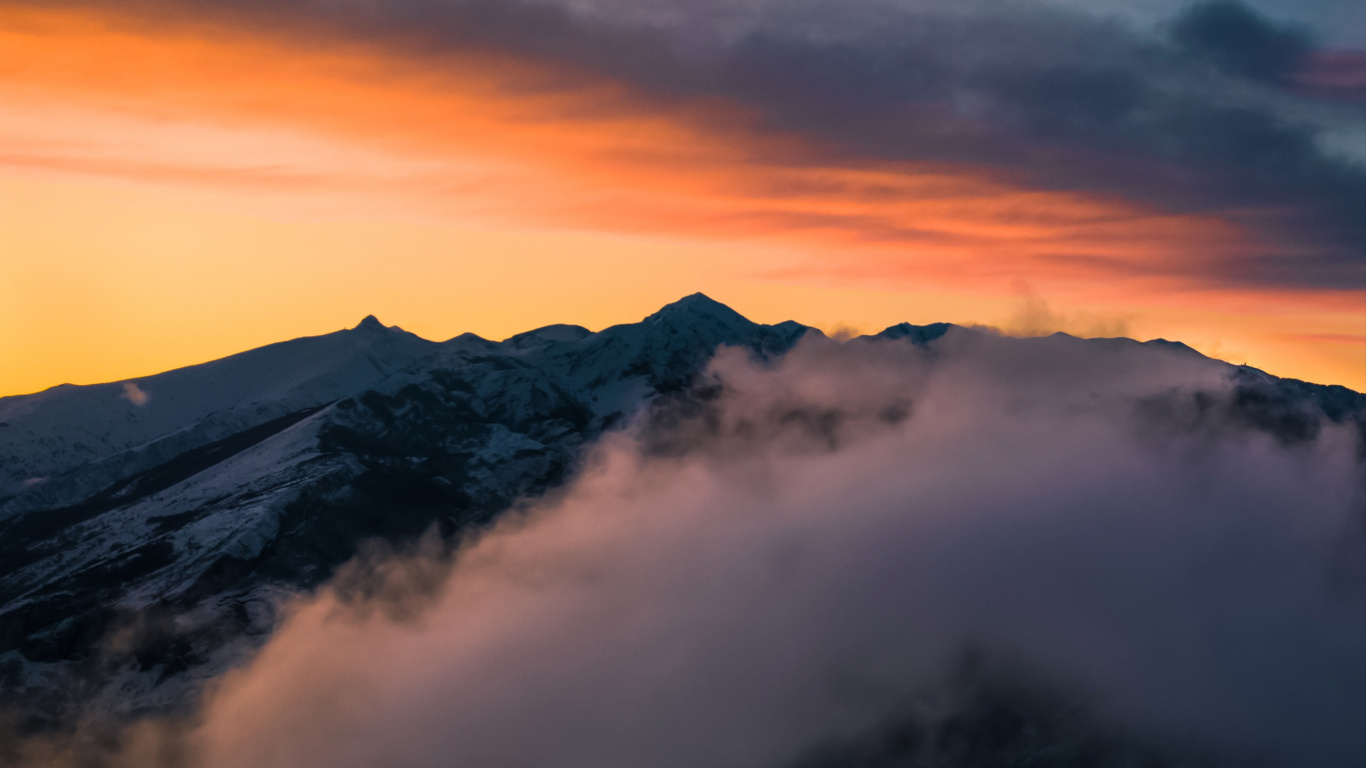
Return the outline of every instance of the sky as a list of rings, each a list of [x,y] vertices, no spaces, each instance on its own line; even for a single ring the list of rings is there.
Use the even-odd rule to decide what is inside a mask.
[[[987,324],[1012,332],[1178,338],[1207,354],[1294,378],[1366,388],[1366,9],[1360,2],[1120,2],[961,0],[240,0],[0,0],[0,395],[141,376],[282,340],[351,326],[368,313],[433,340],[471,332],[495,339],[557,321],[597,328],[634,321],[682,295],[702,291],[760,322],[795,320],[831,331],[873,332],[897,322]]]

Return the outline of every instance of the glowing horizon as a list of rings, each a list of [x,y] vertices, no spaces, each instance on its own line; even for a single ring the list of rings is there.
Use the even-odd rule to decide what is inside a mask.
[[[937,105],[915,118],[927,145],[942,133],[972,149],[889,156],[872,139],[845,148],[823,125],[738,93],[712,93],[702,86],[659,86],[511,43],[430,42],[407,28],[366,37],[340,24],[288,13],[220,14],[201,5],[149,2],[116,11],[98,2],[50,7],[0,2],[0,360],[0,396],[149,375],[278,341],[350,327],[367,313],[436,341],[469,332],[496,339],[555,322],[594,328],[634,321],[683,295],[701,290],[752,319],[874,332],[897,322],[983,324],[1023,333],[1046,331],[1177,339],[1208,355],[1296,378],[1366,389],[1366,297],[1349,246],[1337,246],[1336,187],[1294,210],[1278,199],[1221,197],[1166,203],[1195,189],[1181,163],[1138,162],[1128,153],[1047,144],[1029,166],[994,147],[1016,147],[959,116],[936,128]],[[1311,104],[1333,122],[1359,82],[1343,68],[1346,86]],[[1078,176],[1051,179],[1050,162]],[[1347,164],[1348,193],[1360,168]],[[1299,222],[1330,222],[1312,232]]]

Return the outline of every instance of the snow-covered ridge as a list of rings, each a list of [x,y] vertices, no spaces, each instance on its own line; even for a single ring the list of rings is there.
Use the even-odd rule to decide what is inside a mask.
[[[95,698],[80,705],[128,709],[174,700],[179,689],[211,673],[271,630],[277,594],[318,585],[367,538],[409,539],[434,526],[447,533],[489,521],[521,497],[540,493],[568,477],[583,446],[662,396],[682,397],[720,345],[740,346],[762,359],[778,359],[814,329],[792,322],[763,326],[697,293],[642,319],[594,333],[573,325],[551,325],[496,342],[465,334],[441,343],[425,340],[368,316],[352,329],[275,344],[205,364],[124,382],[50,390],[0,401],[0,705],[17,702],[53,723],[72,716],[69,686],[96,678]],[[1156,359],[1177,354],[1212,380],[1235,380],[1249,424],[1293,438],[1323,413],[1337,420],[1361,417],[1363,397],[1347,390],[1287,382],[1205,358],[1165,341],[995,338],[949,324],[898,325],[852,343],[915,346],[931,359],[947,349],[989,345],[1025,360],[1045,352],[1096,359],[1134,348]],[[130,657],[110,656],[101,639],[131,621],[145,634]]]
[[[98,491],[98,486],[165,461],[177,454],[287,413],[328,402],[364,388],[433,354],[440,346],[396,329],[375,329],[379,321],[349,330],[273,344],[207,363],[128,381],[84,386],[64,385],[26,396],[0,397],[0,499],[28,492],[54,502],[69,502],[73,491],[44,495],[64,474],[103,462],[106,469],[78,482],[74,494]]]
[[[367,317],[352,329],[272,345],[219,360],[126,382],[57,388],[0,402],[0,699],[34,691],[30,682],[84,674],[95,645],[120,616],[162,611],[176,614],[174,665],[200,669],[238,639],[268,630],[275,590],[305,588],[325,578],[366,537],[414,537],[433,523],[448,531],[489,519],[520,496],[545,489],[565,476],[582,445],[662,392],[680,390],[721,344],[748,345],[758,354],[781,354],[808,330],[795,324],[760,326],[699,294],[662,309],[643,321],[597,332],[556,324],[494,343],[468,334],[434,343]],[[119,701],[147,702],[140,694]]]

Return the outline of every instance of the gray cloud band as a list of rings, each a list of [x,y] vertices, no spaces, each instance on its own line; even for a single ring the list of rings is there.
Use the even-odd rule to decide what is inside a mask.
[[[1327,154],[1319,139],[1360,125],[1360,110],[1300,100],[1285,86],[1308,49],[1307,39],[1279,29],[1250,11],[1228,12],[1226,4],[1195,8],[1175,24],[1171,41],[1043,6],[966,6],[969,10],[865,4],[815,4],[758,12],[712,25],[695,17],[642,28],[541,9],[543,28],[526,41],[499,40],[530,55],[565,60],[638,85],[645,99],[665,94],[721,95],[760,109],[768,129],[797,132],[821,139],[822,153],[779,159],[791,163],[919,161],[979,164],[1038,187],[1117,194],[1167,210],[1217,215],[1238,221],[1276,243],[1269,255],[1245,255],[1236,262],[1199,265],[1194,253],[1188,268],[1230,283],[1360,289],[1366,286],[1363,250],[1366,245],[1366,174],[1359,158]],[[1242,34],[1217,34],[1233,21],[1241,24]]]
[[[1194,251],[1178,270],[1212,283],[1334,290],[1366,289],[1366,172],[1361,154],[1350,149],[1364,119],[1360,104],[1323,101],[1297,86],[1296,73],[1314,53],[1312,38],[1299,27],[1276,24],[1246,6],[1222,0],[1196,5],[1160,29],[1144,31],[1068,9],[1029,4],[959,3],[898,4],[866,0],[853,3],[533,3],[504,0],[420,0],[268,3],[249,0],[237,4],[153,3],[193,15],[225,14],[240,20],[291,25],[323,35],[363,36],[415,57],[457,48],[500,52],[553,64],[567,85],[578,78],[606,77],[630,85],[643,103],[716,95],[756,109],[764,129],[817,138],[803,149],[754,150],[790,153],[763,159],[788,165],[917,161],[975,164],[1030,186],[1118,195],[1161,210],[1219,216],[1260,235],[1262,252],[1219,261]]]

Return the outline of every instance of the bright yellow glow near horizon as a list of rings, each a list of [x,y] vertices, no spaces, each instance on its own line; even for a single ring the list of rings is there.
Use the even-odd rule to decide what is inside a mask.
[[[740,106],[709,101],[667,107],[592,78],[547,90],[535,65],[470,55],[412,62],[383,51],[244,29],[196,27],[0,6],[0,396],[143,376],[287,339],[352,326],[366,313],[435,341],[469,331],[494,340],[549,323],[576,323],[593,329],[636,320],[683,295],[701,290],[760,323],[792,319],[827,330],[875,331],[898,322],[950,322],[1180,340],[1216,357],[1293,377],[1366,389],[1366,296],[1359,292],[1256,289],[1223,286],[1220,265],[1267,246],[1222,220],[1164,213],[1111,197],[1025,189],[982,168],[887,164],[877,168],[783,162],[806,151],[799,139],[762,133]]]
[[[901,321],[1012,326],[1021,310],[1019,297],[856,289],[765,279],[762,265],[781,263],[778,253],[758,260],[752,246],[700,244],[586,234],[483,231],[405,222],[290,222],[194,209],[163,193],[108,185],[0,180],[0,229],[8,234],[0,267],[0,396],[33,392],[61,383],[85,384],[133,378],[221,357],[273,342],[350,327],[367,313],[435,341],[469,331],[493,340],[554,322],[576,323],[597,330],[616,323],[633,322],[687,293],[702,291],[760,323],[795,319],[827,331],[872,332]],[[1053,327],[1082,335],[1120,331],[1139,338],[1173,337],[1230,362],[1252,364],[1278,374],[1366,389],[1366,349],[1350,342],[1360,330],[1334,320],[1351,315],[1302,307],[1278,316],[1235,311],[1205,312],[1153,306],[1054,306]],[[1286,327],[1322,327],[1325,339],[1296,338]]]

